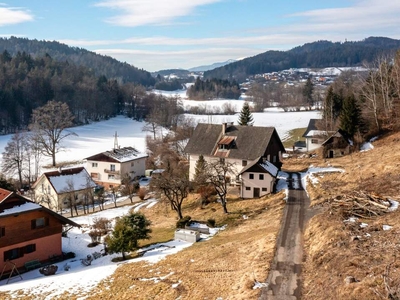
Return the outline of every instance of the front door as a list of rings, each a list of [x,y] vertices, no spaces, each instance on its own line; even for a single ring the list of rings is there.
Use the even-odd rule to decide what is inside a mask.
[[[260,196],[260,188],[254,188],[253,191],[253,198],[259,198]]]

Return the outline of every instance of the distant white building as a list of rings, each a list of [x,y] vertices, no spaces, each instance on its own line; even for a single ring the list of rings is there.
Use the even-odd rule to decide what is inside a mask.
[[[86,158],[86,168],[92,179],[98,184],[103,186],[107,189],[116,187],[122,184],[122,181],[125,176],[129,176],[132,179],[138,176],[144,176],[146,168],[146,160],[148,156],[146,153],[142,153],[132,147],[122,147],[124,148],[115,147],[113,150],[102,152]]]
[[[306,151],[312,151],[317,149],[321,147],[324,141],[330,136],[336,132],[322,131],[324,130],[319,130],[318,131],[316,123],[321,120],[319,119],[310,119],[308,126],[304,134],[303,135],[306,141]]]

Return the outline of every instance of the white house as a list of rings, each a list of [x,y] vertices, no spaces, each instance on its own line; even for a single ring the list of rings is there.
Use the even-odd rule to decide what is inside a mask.
[[[32,187],[34,194],[34,201],[54,211],[60,211],[65,208],[69,207],[72,202],[77,204],[81,203],[89,197],[90,197],[93,189],[96,185],[87,172],[84,167],[76,167],[78,168],[60,169],[56,171],[46,172],[42,174]]]
[[[328,137],[335,133],[336,132],[330,132],[317,129],[317,122],[322,120],[318,119],[310,119],[308,126],[303,136],[305,138],[306,142],[306,150],[309,151],[313,151],[321,147],[324,141],[326,141]]]
[[[125,176],[129,176],[132,179],[138,176],[145,176],[147,154],[138,151],[132,147],[124,147],[122,148],[116,148],[110,151],[102,152],[86,158],[86,167],[92,179],[98,184],[103,186],[107,189],[116,187],[122,184],[122,181]]]
[[[274,191],[276,182],[276,178],[279,170],[276,166],[271,163],[267,161],[260,160],[245,167],[240,173],[240,182],[241,186],[240,191],[240,198],[258,198],[268,194]]]

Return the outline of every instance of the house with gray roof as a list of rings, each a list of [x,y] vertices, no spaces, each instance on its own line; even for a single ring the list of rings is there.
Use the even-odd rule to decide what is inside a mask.
[[[140,152],[136,149],[132,147],[121,147],[115,146],[112,150],[99,153],[86,158],[86,167],[91,177],[96,183],[105,187],[106,188],[115,188],[122,184],[123,176],[128,176],[132,179],[135,177],[145,176],[146,160],[149,154]]]
[[[276,166],[269,162],[264,159],[260,158],[259,160],[254,162],[243,168],[239,175],[240,177],[239,181],[241,186],[240,191],[240,198],[258,198],[273,192],[275,189],[276,184],[276,180],[279,170]]]
[[[238,176],[244,167],[256,163],[259,159],[269,162],[280,170],[282,154],[286,151],[274,127],[245,126],[235,125],[233,123],[213,124],[209,124],[199,123],[195,129],[193,134],[185,148],[185,152],[189,157],[190,168],[189,175],[190,180],[194,180],[196,162],[202,154],[204,159],[209,162],[221,159],[234,164],[235,173],[231,178],[232,183],[235,183]]]
[[[321,147],[323,142],[331,135],[335,133],[333,132],[332,132],[321,130],[317,128],[318,122],[323,121],[320,119],[310,119],[308,126],[303,136],[305,138],[306,142],[305,141],[306,151],[313,151]]]

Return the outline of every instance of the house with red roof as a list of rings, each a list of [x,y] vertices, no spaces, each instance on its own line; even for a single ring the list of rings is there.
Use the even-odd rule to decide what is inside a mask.
[[[23,196],[7,190],[0,188],[0,269],[5,273],[10,272],[14,266],[17,268],[24,268],[28,270],[35,267],[39,267],[41,263],[47,262],[53,257],[62,257],[62,238],[63,226],[73,226],[80,227],[80,225],[39,204],[33,202]]]
[[[66,208],[70,208],[72,204],[76,205],[78,204],[87,203],[88,199],[93,196],[93,189],[96,185],[84,167],[74,167],[76,168],[61,169],[54,171],[46,172],[42,174],[32,187],[34,194],[34,201],[54,211],[61,211]]]

